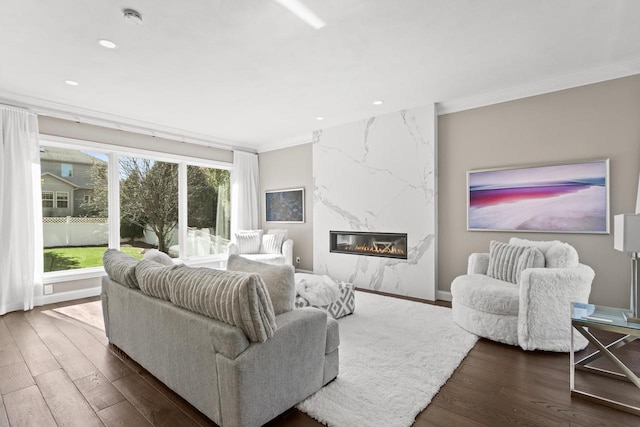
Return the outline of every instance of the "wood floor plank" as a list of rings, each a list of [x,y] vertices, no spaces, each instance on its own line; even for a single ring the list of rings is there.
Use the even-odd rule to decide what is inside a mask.
[[[131,370],[104,345],[97,341],[94,337],[81,327],[65,320],[52,318],[53,323],[89,360],[109,381],[115,381],[131,374]]]
[[[15,342],[24,360],[33,376],[37,376],[43,373],[62,368],[57,361],[28,322],[26,321],[24,312],[14,312],[5,315],[4,319],[5,323]]]
[[[14,364],[0,367],[0,393],[4,395],[30,386],[35,384],[32,376],[27,366],[24,362],[19,362]]]
[[[125,397],[113,386],[111,382],[104,377],[101,373],[98,372],[76,380],[73,382],[94,410],[99,411],[103,409],[125,400]]]
[[[149,422],[155,426],[191,426],[198,425],[190,417],[186,417],[184,413],[175,405],[158,391],[152,387],[138,375],[132,375],[112,383],[125,397]]]
[[[40,337],[44,343],[70,378],[73,380],[87,376],[98,371],[98,370],[66,336],[56,327],[51,322],[50,318],[38,311],[33,311],[25,318]]]
[[[103,424],[63,369],[39,375],[35,379],[40,391],[52,414],[58,426],[97,427],[102,427]]]
[[[415,420],[414,427],[452,427],[456,426],[477,427],[482,427],[484,424],[477,422],[472,419],[450,411],[445,407],[440,406],[439,404],[433,403],[426,408],[426,410],[419,414]]]
[[[7,416],[6,411],[1,393],[0,395],[0,427],[9,427],[9,422]]]
[[[24,361],[14,340],[5,324],[3,319],[0,318],[0,366],[4,366],[13,364]]]
[[[105,425],[108,427],[141,427],[152,426],[136,409],[131,403],[126,400],[114,405],[113,405],[98,412],[97,414]]]
[[[56,423],[37,386],[34,385],[5,395],[3,397],[9,421],[12,427],[57,427]]]

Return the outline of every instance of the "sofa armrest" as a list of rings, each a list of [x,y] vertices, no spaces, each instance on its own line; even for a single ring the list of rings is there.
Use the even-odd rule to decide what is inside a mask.
[[[273,337],[262,343],[255,343],[233,360],[218,354],[217,359],[223,425],[262,425],[279,414],[292,407],[322,387],[327,329],[327,313],[314,307],[289,311],[276,316],[277,329]],[[269,399],[264,398],[264,393],[270,393]]]
[[[576,268],[532,268],[523,270],[520,282],[518,337],[520,346],[526,350],[536,350],[544,342],[547,348],[550,343],[556,343],[556,351],[569,351],[567,337],[571,332],[571,302],[587,302],[590,294],[592,282],[595,276],[593,269],[580,263]],[[577,348],[584,344],[586,340],[578,339]]]
[[[234,242],[229,242],[227,246],[227,255],[238,254],[239,254],[238,247],[236,243]]]
[[[292,265],[293,265],[293,240],[289,239],[283,243],[282,248],[282,253],[285,258],[285,264]]]
[[[468,261],[467,274],[486,274],[488,270],[489,260],[489,253],[473,253],[469,256]]]

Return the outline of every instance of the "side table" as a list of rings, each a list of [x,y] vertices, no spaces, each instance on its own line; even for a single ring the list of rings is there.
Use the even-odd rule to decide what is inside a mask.
[[[572,326],[590,342],[597,350],[591,354],[575,362],[573,333],[572,336],[570,358],[571,367],[570,376],[571,395],[582,398],[640,416],[640,406],[636,404],[625,403],[615,399],[605,397],[601,395],[576,389],[575,383],[576,375],[576,370],[584,371],[613,378],[617,380],[627,381],[634,384],[633,393],[640,397],[640,378],[612,352],[640,338],[640,323],[627,323],[624,317],[628,310],[593,305],[582,303],[572,303]],[[608,344],[604,344],[590,332],[594,330],[600,330],[617,333],[624,336]],[[615,365],[622,373],[589,365],[603,356]]]

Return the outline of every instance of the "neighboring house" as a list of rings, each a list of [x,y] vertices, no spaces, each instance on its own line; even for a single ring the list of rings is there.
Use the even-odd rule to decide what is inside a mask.
[[[42,180],[42,205],[44,217],[82,216],[87,215],[82,205],[92,201],[94,184],[92,178],[92,168],[94,164],[102,164],[105,168],[108,164],[100,159],[79,151],[52,147],[41,147],[40,151]]]

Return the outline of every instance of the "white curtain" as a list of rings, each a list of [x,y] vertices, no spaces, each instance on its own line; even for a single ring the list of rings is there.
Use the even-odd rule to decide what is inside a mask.
[[[233,168],[230,175],[231,187],[231,239],[235,241],[235,233],[239,230],[245,230],[258,229],[260,225],[259,173],[258,158],[257,154],[235,151],[234,152]]]
[[[40,164],[37,115],[21,109],[0,105],[0,239],[3,249],[0,259],[0,315],[11,311],[32,309],[35,302],[42,305],[42,277],[43,265],[42,242],[42,213],[40,187]]]

